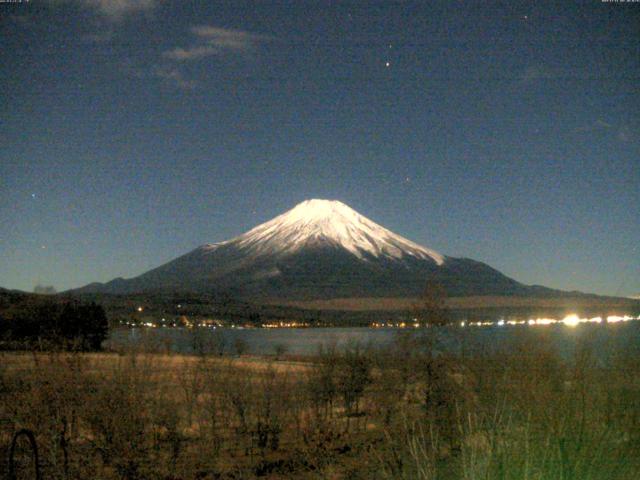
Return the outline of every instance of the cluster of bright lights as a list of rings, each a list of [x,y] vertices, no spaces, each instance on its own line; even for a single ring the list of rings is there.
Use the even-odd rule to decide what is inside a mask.
[[[393,321],[385,322],[374,322],[369,325],[370,328],[419,328],[423,326],[428,326],[428,324],[424,324],[419,323],[415,318],[413,322],[391,322]]]
[[[281,322],[267,323],[263,323],[261,328],[300,328],[309,327],[309,324],[305,322],[287,322],[279,321]]]
[[[464,321],[460,322],[460,327],[471,326],[493,326],[516,325],[528,325],[532,326],[562,324],[571,327],[575,327],[580,324],[585,323],[594,323],[599,324],[604,322],[609,323],[627,322],[629,321],[640,320],[640,315],[636,317],[627,315],[623,316],[608,316],[605,318],[601,317],[581,318],[576,314],[566,315],[563,319],[541,318],[522,320],[507,320],[501,319],[496,322],[490,321],[476,321],[470,322]]]

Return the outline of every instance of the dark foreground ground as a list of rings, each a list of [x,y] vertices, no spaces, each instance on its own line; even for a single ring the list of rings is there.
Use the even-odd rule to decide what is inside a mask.
[[[640,479],[640,345],[602,355],[585,336],[570,360],[555,352],[543,331],[523,330],[521,336],[494,349],[436,356],[428,340],[400,335],[392,347],[374,351],[353,344],[340,351],[328,350],[309,358],[191,356],[136,353],[0,353],[0,473],[6,474],[12,434],[24,427],[34,433],[39,455],[39,466],[43,479],[245,479],[258,478],[365,479]],[[36,478],[26,436],[15,445],[14,462],[18,478]]]

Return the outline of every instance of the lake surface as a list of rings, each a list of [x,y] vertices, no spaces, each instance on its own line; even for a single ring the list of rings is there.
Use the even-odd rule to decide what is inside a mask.
[[[317,353],[319,348],[334,345],[340,348],[352,343],[379,348],[392,345],[400,331],[409,335],[438,335],[439,343],[445,349],[459,349],[461,344],[466,349],[492,349],[510,345],[524,337],[545,338],[564,356],[571,356],[577,345],[587,342],[593,346],[601,357],[622,349],[634,348],[640,353],[640,322],[634,321],[616,324],[586,324],[573,327],[562,325],[532,326],[526,325],[513,326],[457,327],[441,330],[437,334],[435,329],[351,328],[316,328],[238,329],[224,328],[212,329],[203,327],[190,329],[182,328],[141,328],[119,329],[113,332],[106,346],[116,349],[132,347],[156,351],[171,351],[181,353],[199,352],[235,354],[239,346],[244,353],[267,355],[273,354],[280,348],[288,354],[311,355]]]

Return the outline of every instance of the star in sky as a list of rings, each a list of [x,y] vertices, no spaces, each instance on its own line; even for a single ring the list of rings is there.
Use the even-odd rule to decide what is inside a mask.
[[[67,0],[55,2],[23,2],[6,6],[29,21],[0,23],[4,45],[0,74],[10,80],[12,94],[3,99],[4,141],[0,154],[0,222],[3,226],[0,248],[0,286],[31,290],[32,279],[51,271],[46,281],[61,289],[138,274],[198,245],[231,238],[261,219],[271,218],[307,198],[338,199],[412,240],[454,256],[466,256],[486,262],[524,283],[610,294],[637,294],[640,259],[635,240],[640,234],[637,193],[639,133],[637,80],[640,74],[637,28],[638,10],[591,2],[560,2],[552,8],[523,3],[509,8],[492,3],[460,6],[422,2],[337,2],[328,7],[320,2],[196,2],[184,9],[180,2]]]

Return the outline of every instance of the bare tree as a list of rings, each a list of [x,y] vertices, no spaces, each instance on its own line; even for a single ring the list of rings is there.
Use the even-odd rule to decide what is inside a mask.
[[[451,318],[446,303],[447,294],[445,289],[440,283],[433,281],[428,281],[420,296],[412,307],[411,312],[413,319],[422,325],[431,326],[443,326],[451,323]]]

